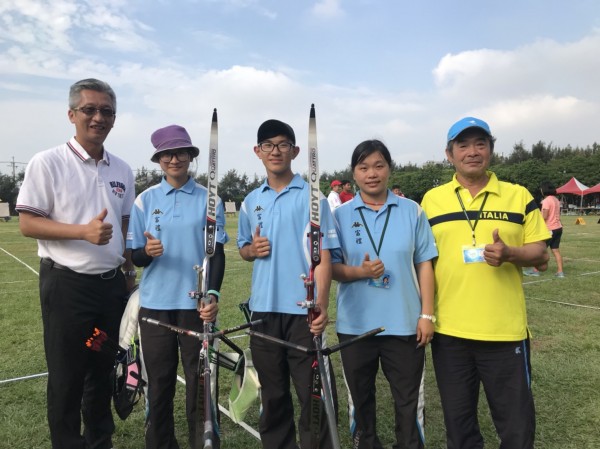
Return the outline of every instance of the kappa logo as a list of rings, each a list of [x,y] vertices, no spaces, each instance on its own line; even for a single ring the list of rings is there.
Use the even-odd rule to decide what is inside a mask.
[[[261,208],[263,207],[259,205],[258,204],[254,210],[255,213],[261,212],[265,209]]]
[[[352,226],[350,227],[355,228],[359,228],[364,226],[360,223],[356,221],[352,224]]]
[[[110,185],[112,189],[112,193],[119,198],[123,198],[125,194],[126,190],[125,184],[119,181],[110,181],[109,184]]]
[[[152,215],[156,215],[163,214],[163,213],[160,209],[156,208],[152,213]]]
[[[520,347],[516,347],[515,349],[515,353],[516,355],[520,355],[521,353],[521,349]]]

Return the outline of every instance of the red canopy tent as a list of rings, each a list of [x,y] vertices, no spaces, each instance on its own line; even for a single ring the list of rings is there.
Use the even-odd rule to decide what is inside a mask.
[[[580,195],[580,208],[584,207],[583,206],[583,199],[584,191],[588,189],[588,187],[581,183],[573,176],[567,183],[560,187],[556,189],[556,192],[560,194],[569,194]]]
[[[583,193],[583,195],[585,195],[595,193],[600,193],[600,183],[598,183],[598,184],[585,190]]]

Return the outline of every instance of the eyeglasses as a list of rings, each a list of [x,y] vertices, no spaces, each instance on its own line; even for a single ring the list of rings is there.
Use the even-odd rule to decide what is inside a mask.
[[[98,111],[102,116],[107,118],[114,117],[116,114],[112,108],[108,107],[104,107],[98,108],[91,106],[83,106],[85,107],[74,108],[71,110],[75,111],[79,111],[86,115],[86,116],[91,117],[95,116]]]
[[[166,151],[168,152],[161,152],[159,158],[160,161],[166,163],[171,162],[171,161],[174,155],[176,159],[176,160],[180,162],[186,162],[190,160],[190,153],[187,151],[182,151],[172,152]]]
[[[261,150],[266,153],[271,153],[276,147],[282,153],[286,153],[290,151],[294,146],[291,142],[280,142],[279,144],[275,144],[271,142],[265,141],[267,142],[262,142],[258,145]]]

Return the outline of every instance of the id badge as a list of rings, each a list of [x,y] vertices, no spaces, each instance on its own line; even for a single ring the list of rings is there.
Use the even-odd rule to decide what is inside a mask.
[[[388,273],[383,273],[385,274],[380,277],[375,279],[369,278],[367,284],[370,286],[378,288],[383,288],[387,289],[390,288],[391,280],[391,275]]]
[[[483,254],[485,245],[472,246],[473,245],[464,245],[462,249],[463,262],[466,264],[479,263],[484,263],[485,261]]]

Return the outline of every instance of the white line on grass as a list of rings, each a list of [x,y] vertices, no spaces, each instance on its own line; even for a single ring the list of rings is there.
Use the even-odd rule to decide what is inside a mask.
[[[587,309],[600,310],[600,307],[584,305],[570,303],[559,301],[550,300],[541,298],[533,297],[528,297],[528,299],[533,299],[541,301],[570,306],[574,307],[587,308]]]
[[[39,273],[30,266],[23,261],[18,258],[4,249],[5,248],[0,247],[1,252],[2,251],[9,256],[13,258],[20,263],[26,267],[34,273],[39,276]]]
[[[573,261],[576,262],[580,261],[585,262],[592,262],[596,263],[600,261],[596,259],[582,258],[577,258],[563,257],[563,260]]]
[[[14,281],[6,281],[2,283],[4,284],[10,284],[21,283],[25,283],[38,282],[34,279],[30,280]]]
[[[554,277],[548,277],[548,278],[532,280],[525,282],[522,283],[522,285],[528,285],[546,282],[553,281],[557,281],[562,282],[562,278],[557,278],[553,276]],[[570,277],[578,277],[595,275],[600,274],[600,271],[596,271],[592,272],[583,273]]]
[[[600,310],[600,307],[584,305],[544,299],[532,296],[527,296],[527,299],[533,299],[548,302],[576,307],[585,308],[596,310]],[[523,285],[528,285],[552,281],[561,281],[561,279],[553,277],[554,278],[550,278],[528,281],[530,282],[523,282]],[[577,277],[595,275],[600,274],[600,271],[584,273],[574,276]]]
[[[42,373],[25,376],[10,379],[0,380],[0,384],[2,384],[16,381],[25,380],[46,376],[49,374],[46,372]]]
[[[49,374],[47,373],[42,373],[25,376],[9,379],[4,380],[0,380],[0,384],[29,379],[39,377],[47,376]],[[0,249],[2,251],[26,267],[38,276],[39,276],[39,273],[26,263],[4,249],[1,246]],[[238,424],[253,436],[259,440],[260,440],[260,434],[254,429],[246,423],[242,421]],[[218,404],[220,411],[224,413],[225,415],[231,419],[231,416],[228,410],[220,404]],[[177,378],[179,381],[185,385],[185,380],[178,375]],[[241,335],[239,336],[234,336],[229,338],[238,338],[245,335]]]

